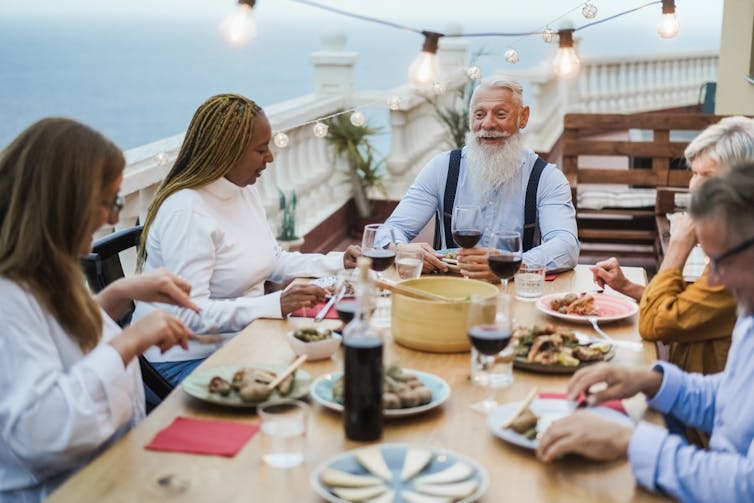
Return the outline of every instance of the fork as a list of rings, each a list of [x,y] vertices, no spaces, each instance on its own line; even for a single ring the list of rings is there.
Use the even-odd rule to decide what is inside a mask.
[[[314,322],[318,322],[322,321],[333,305],[334,305],[342,299],[346,292],[347,289],[344,285],[337,293],[336,295],[332,295],[328,301],[325,305],[317,314],[314,318]]]
[[[643,351],[643,344],[635,341],[631,341],[615,340],[602,330],[598,325],[597,317],[593,315],[588,315],[586,318],[600,337],[614,346],[619,347],[637,352]]]

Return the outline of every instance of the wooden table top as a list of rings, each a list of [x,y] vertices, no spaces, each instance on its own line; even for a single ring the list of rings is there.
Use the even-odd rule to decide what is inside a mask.
[[[365,445],[345,439],[341,416],[312,402],[304,464],[292,469],[271,469],[261,459],[260,432],[233,458],[150,451],[144,448],[157,432],[169,425],[177,416],[220,419],[256,423],[258,418],[253,410],[228,409],[203,403],[189,396],[179,387],[135,429],[66,482],[48,501],[55,502],[106,501],[243,501],[308,502],[321,501],[311,488],[309,478],[313,470],[324,461],[344,451]],[[550,464],[539,463],[530,451],[507,444],[488,431],[484,416],[471,410],[469,405],[483,397],[485,390],[472,386],[469,380],[469,353],[437,354],[419,352],[394,344],[388,333],[385,340],[384,362],[399,362],[401,366],[437,374],[448,382],[452,390],[450,398],[444,405],[422,415],[385,421],[382,443],[412,443],[459,452],[480,462],[490,473],[490,485],[481,502],[521,500],[541,502],[639,502],[665,500],[637,487],[627,462],[597,463],[573,457]],[[200,368],[229,364],[286,364],[296,357],[285,340],[285,333],[295,327],[311,324],[311,320],[260,320],[250,325],[209,358]],[[496,398],[502,403],[523,399],[533,385],[544,391],[564,391],[569,376],[538,374],[515,370],[515,383],[509,388],[497,391]],[[546,283],[545,293],[594,289],[589,270],[580,265],[576,270],[562,274],[555,281]],[[655,360],[653,345],[645,343],[643,354],[618,349],[613,362],[645,367]],[[514,314],[518,323],[558,322],[538,312],[533,303],[515,302]],[[616,339],[638,340],[637,321],[635,317],[603,326]],[[305,363],[303,368],[315,377],[343,368],[339,351],[333,359]],[[638,268],[625,268],[630,279],[646,283],[645,271]],[[337,321],[324,321],[323,326],[337,326]],[[649,411],[649,420],[658,421],[658,415]]]

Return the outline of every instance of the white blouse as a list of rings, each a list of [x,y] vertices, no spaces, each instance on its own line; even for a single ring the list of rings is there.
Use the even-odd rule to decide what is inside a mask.
[[[0,395],[0,502],[40,501],[50,493],[69,476],[129,430],[135,423],[144,417],[144,395],[139,367],[136,359],[124,368],[121,355],[107,342],[121,330],[103,311],[104,322],[102,339],[94,350],[85,355],[49,312],[42,307],[31,294],[14,282],[0,278]]]
[[[329,255],[292,253],[281,251],[269,226],[261,197],[254,186],[239,187],[223,177],[201,188],[182,190],[168,197],[161,206],[150,228],[146,243],[147,255],[144,272],[164,267],[188,281],[192,285],[191,297],[201,309],[200,313],[163,304],[155,305],[176,315],[198,334],[238,332],[258,317],[281,318],[280,292],[264,295],[264,281],[282,282],[297,277],[315,277],[331,274],[343,268],[343,254]],[[144,353],[150,361],[182,361],[208,357],[218,346],[190,341],[188,351],[176,346],[162,355],[157,347]],[[142,317],[155,307],[151,304],[137,303],[134,319]]]

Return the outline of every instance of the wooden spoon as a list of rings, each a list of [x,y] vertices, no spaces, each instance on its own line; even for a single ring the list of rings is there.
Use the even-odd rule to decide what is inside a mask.
[[[284,371],[277,375],[277,377],[267,385],[270,390],[272,390],[278,386],[285,378],[293,372],[301,365],[305,362],[307,358],[307,354],[302,354],[287,368]]]
[[[375,283],[377,287],[389,290],[394,293],[398,293],[410,297],[419,299],[446,302],[457,302],[461,300],[429,292],[399,284],[390,282],[383,279],[377,279]]]

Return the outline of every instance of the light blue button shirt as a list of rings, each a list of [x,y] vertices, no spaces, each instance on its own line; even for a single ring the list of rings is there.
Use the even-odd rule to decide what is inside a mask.
[[[664,428],[641,422],[633,434],[629,447],[628,457],[638,482],[648,489],[664,492],[684,502],[754,502],[754,315],[739,318],[734,330],[726,367],[722,373],[708,376],[686,373],[671,364],[662,361],[655,366],[664,372],[661,388],[649,404],[663,413],[671,413],[682,422],[699,430],[711,433],[709,449],[703,450],[687,443],[683,437],[669,434]]]
[[[573,268],[577,263],[579,248],[574,208],[572,204],[570,187],[564,175],[555,165],[548,164],[541,176],[536,197],[538,222],[542,243],[523,254],[523,262],[543,264],[550,270],[561,270]],[[479,247],[489,246],[490,235],[496,231],[513,231],[523,234],[525,194],[530,174],[537,157],[533,151],[525,149],[519,175],[508,182],[499,190],[490,193],[487,200],[481,200],[467,177],[466,152],[466,147],[462,153],[455,205],[477,205],[481,207],[484,227]],[[442,214],[450,151],[435,157],[424,167],[395,210],[386,222],[395,229],[397,243],[411,241],[437,213]],[[453,242],[450,236],[445,236],[441,225],[443,242]]]

